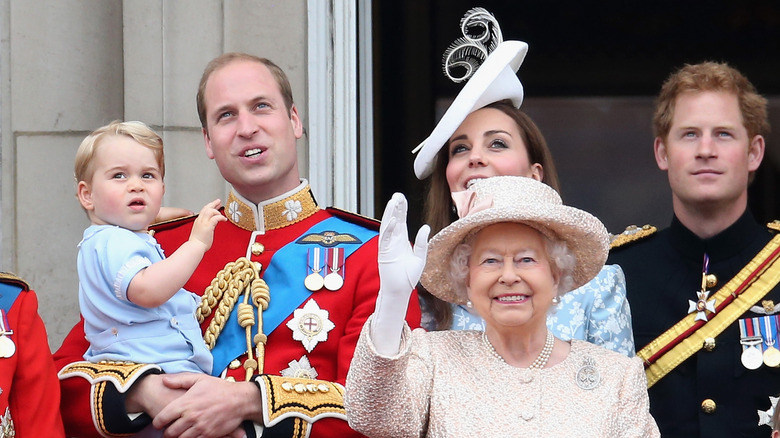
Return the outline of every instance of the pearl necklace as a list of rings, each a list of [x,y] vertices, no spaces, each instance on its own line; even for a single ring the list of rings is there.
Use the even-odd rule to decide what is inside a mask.
[[[529,367],[529,369],[543,369],[546,365],[551,355],[554,344],[554,337],[548,329],[545,344],[539,355]],[[505,363],[507,362],[498,354],[494,347],[490,342],[485,332],[483,332],[483,339],[494,356]]]

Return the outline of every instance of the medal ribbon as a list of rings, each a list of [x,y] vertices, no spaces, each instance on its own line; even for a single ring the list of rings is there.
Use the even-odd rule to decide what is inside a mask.
[[[340,275],[343,278],[345,278],[344,253],[343,248],[336,247],[332,248],[328,248],[327,251],[328,274],[333,273]]]
[[[318,245],[317,247],[311,248],[308,251],[307,258],[308,256],[308,264],[306,274],[307,275],[311,273],[320,273],[322,276],[322,269],[324,264],[322,262],[321,249]]]
[[[761,332],[762,337],[764,341],[765,349],[769,349],[769,348],[774,346],[776,339],[775,335],[776,333],[776,315],[771,316],[766,316],[754,319],[759,319],[762,324],[759,325],[763,329]]]
[[[744,351],[748,348],[758,344],[756,340],[758,337],[756,329],[756,326],[752,320],[755,318],[744,318],[738,320],[740,331],[740,342],[742,345]]]
[[[8,330],[10,327],[7,316],[7,312],[3,309],[0,309],[0,335],[9,335],[13,333],[12,331]]]
[[[750,325],[753,330],[749,330],[752,336],[757,338],[761,338],[761,342],[758,342],[756,345],[759,350],[763,352],[764,350],[764,344],[763,340],[764,340],[763,334],[761,329],[760,318],[749,318]]]

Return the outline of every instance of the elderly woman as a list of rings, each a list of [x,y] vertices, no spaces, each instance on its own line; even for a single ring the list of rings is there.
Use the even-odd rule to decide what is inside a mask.
[[[425,264],[427,226],[420,229],[413,250],[406,241],[405,198],[397,194],[389,203],[382,220],[379,255],[381,285],[375,313],[364,326],[347,379],[346,407],[350,426],[371,437],[520,436],[643,437],[660,436],[649,410],[642,362],[580,340],[566,342],[552,336],[544,321],[556,297],[589,281],[601,268],[608,252],[608,235],[601,221],[586,212],[562,205],[559,195],[550,187],[531,178],[502,176],[475,181],[468,190],[454,195],[460,218],[431,239]],[[485,331],[410,331],[403,319],[406,303],[422,272],[422,285],[439,298],[458,305],[469,302],[486,323]]]

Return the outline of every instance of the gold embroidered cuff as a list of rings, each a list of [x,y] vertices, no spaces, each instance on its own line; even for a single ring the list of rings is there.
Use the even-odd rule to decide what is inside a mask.
[[[254,382],[259,386],[263,400],[263,418],[265,426],[270,427],[289,417],[299,418],[311,423],[321,418],[329,417],[338,418],[346,421],[346,413],[343,405],[344,387],[337,383],[312,379],[265,375],[259,375],[254,378]]]
[[[94,363],[83,361],[69,364],[59,371],[58,376],[60,380],[77,376],[86,379],[90,384],[94,385],[99,382],[111,382],[121,394],[127,391],[138,378],[144,375],[150,370],[155,370],[162,371],[159,366],[152,364],[141,364],[129,362],[124,362],[102,361],[99,363]]]

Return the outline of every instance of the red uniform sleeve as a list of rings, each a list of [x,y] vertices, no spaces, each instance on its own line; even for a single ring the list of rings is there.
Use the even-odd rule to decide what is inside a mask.
[[[90,398],[91,385],[87,380],[80,378],[70,378],[59,381],[62,395],[60,409],[68,436],[77,437],[101,437],[95,429],[91,415]],[[55,366],[59,370],[71,363],[81,361],[89,345],[85,337],[83,327],[83,319],[73,327],[66,337],[61,346],[54,355]]]
[[[348,258],[346,270],[355,282],[355,292],[351,317],[340,340],[337,377],[337,382],[344,385],[360,333],[369,316],[374,312],[380,284],[379,279],[377,258],[378,244],[378,237],[374,237]],[[312,437],[323,436],[358,437],[363,436],[349,427],[347,422],[330,418],[323,418],[312,425]],[[406,318],[408,324],[412,329],[420,327],[421,312],[416,292],[412,292]]]
[[[9,402],[11,415],[14,423],[16,437],[22,438],[33,437],[65,437],[59,410],[60,391],[44,324],[38,313],[38,303],[36,295],[32,290],[20,294],[8,314],[9,321],[14,332],[12,336],[16,346],[15,356],[7,359],[15,359],[16,364]]]

